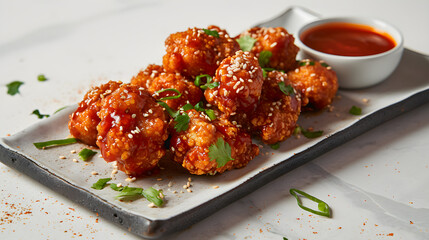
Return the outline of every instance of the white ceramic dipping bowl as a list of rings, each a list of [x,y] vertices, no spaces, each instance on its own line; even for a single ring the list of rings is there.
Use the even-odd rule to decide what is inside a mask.
[[[297,44],[301,50],[301,57],[319,60],[323,60],[333,68],[337,75],[340,88],[353,89],[362,88],[372,86],[381,82],[390,76],[400,62],[403,50],[403,38],[401,32],[396,28],[391,25],[379,20],[354,17],[339,17],[337,18],[332,18],[320,19],[309,23],[301,27],[296,38]],[[358,24],[373,27],[376,31],[388,33],[394,39],[396,43],[395,47],[385,52],[377,54],[365,56],[343,56],[324,53],[313,49],[305,45],[300,38],[304,31],[323,24],[335,22]]]

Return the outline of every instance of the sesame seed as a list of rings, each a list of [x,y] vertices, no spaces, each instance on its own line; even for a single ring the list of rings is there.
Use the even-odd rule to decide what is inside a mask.
[[[277,44],[277,42],[275,42],[271,44],[270,47],[272,48],[276,46]]]
[[[94,175],[98,175],[98,172],[94,171],[92,171],[91,174]]]
[[[188,179],[188,182],[192,182],[192,178],[190,176]]]
[[[150,115],[146,113],[143,114],[144,117],[148,117]]]
[[[71,150],[70,153],[75,154],[76,152],[76,150]]]
[[[152,203],[148,204],[148,207],[152,208],[156,208],[157,207],[154,203],[150,202]]]
[[[59,156],[59,159],[66,159],[66,157],[64,156]]]
[[[162,181],[164,179],[160,178],[157,178],[157,181]]]
[[[136,114],[132,114],[132,118],[135,118],[136,116]]]
[[[218,189],[220,187],[216,185],[217,186],[212,186],[213,189]]]
[[[133,138],[133,135],[132,134],[128,134],[129,139],[130,138]]]
[[[75,163],[80,162],[76,159],[73,159],[73,162],[77,162]]]
[[[125,179],[125,181],[129,182],[133,182],[137,179],[135,177],[129,178],[131,177],[129,177]]]
[[[113,172],[110,174],[117,174],[119,172],[117,171],[119,170],[115,169],[111,171]]]
[[[188,187],[187,192],[192,193],[193,191],[189,188]]]
[[[119,183],[115,185],[119,188],[120,187],[122,187],[122,183]]]

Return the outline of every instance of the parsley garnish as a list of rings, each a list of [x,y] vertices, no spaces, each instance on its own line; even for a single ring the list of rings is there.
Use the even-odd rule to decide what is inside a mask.
[[[91,188],[98,190],[100,190],[104,188],[111,179],[112,178],[101,178],[103,179],[99,179],[96,183],[93,184]]]
[[[295,189],[290,189],[290,194],[294,196],[297,200],[298,206],[303,209],[312,213],[322,216],[330,217],[330,209],[328,205],[328,204],[321,200],[302,191]],[[303,206],[298,196],[297,197],[297,193],[305,197],[314,202],[318,203],[318,207],[319,211],[311,209],[307,207]]]
[[[261,67],[264,67],[268,65],[273,52],[264,50],[259,53],[259,58],[258,60]]]
[[[241,51],[250,52],[254,45],[257,40],[248,35],[245,35],[236,40],[240,46]]]
[[[212,36],[216,38],[219,38],[219,34],[218,31],[214,30],[206,29],[204,29],[202,30],[206,33],[205,34]]]
[[[362,112],[361,108],[360,108],[356,106],[352,106],[349,111],[350,114],[355,115],[361,115],[362,113]]]
[[[42,81],[42,82],[47,80],[47,79],[44,74],[39,74],[38,77],[38,81]]]
[[[13,96],[14,95],[21,92],[19,92],[19,87],[23,84],[24,84],[23,82],[19,81],[14,81],[12,82],[11,82],[6,85],[8,89],[7,92],[8,94]]]
[[[217,164],[217,168],[222,167],[229,161],[234,160],[231,156],[231,148],[229,144],[222,139],[224,138],[219,137],[216,142],[209,146],[209,155],[210,161],[216,160]]]
[[[54,140],[42,142],[39,142],[33,143],[34,146],[39,149],[43,149],[47,147],[54,146],[65,145],[75,143],[77,142],[77,139],[75,138],[68,138],[66,139]]]
[[[98,152],[96,152],[86,148],[85,148],[81,150],[78,154],[80,158],[84,161],[87,161],[88,160]]]
[[[301,133],[307,138],[311,138],[309,139],[320,137],[323,133],[323,131],[310,131],[306,130],[303,128],[299,126],[297,126],[294,130],[293,134],[296,135]]]
[[[51,115],[45,114],[41,114],[37,108],[36,110],[34,110],[31,114],[37,115],[36,116],[40,119],[41,119],[45,117],[47,118]]]

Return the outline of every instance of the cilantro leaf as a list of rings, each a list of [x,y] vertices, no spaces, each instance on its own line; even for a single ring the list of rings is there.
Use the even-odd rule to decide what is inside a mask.
[[[47,118],[51,115],[45,114],[41,114],[37,108],[36,110],[34,110],[31,114],[37,115],[36,116],[40,119],[41,119],[45,117]]]
[[[241,51],[250,52],[254,45],[257,40],[248,35],[245,35],[236,40],[240,46]]]
[[[209,146],[209,155],[210,161],[216,160],[217,164],[217,168],[222,167],[229,161],[234,160],[231,156],[231,149],[230,145],[226,142],[221,137],[217,139],[217,142]]]
[[[285,95],[289,96],[293,96],[295,94],[294,89],[291,85],[287,85],[287,87],[284,82],[279,82],[278,85],[280,89]]]
[[[273,52],[264,50],[259,53],[259,58],[258,60],[261,67],[264,67],[268,65]]]
[[[19,87],[23,84],[24,84],[23,82],[19,81],[15,81],[11,82],[6,85],[8,89],[7,93],[12,96],[18,93],[20,93],[19,91]]]
[[[162,192],[162,190],[157,190],[152,187],[145,189],[142,193],[145,198],[149,201],[153,203],[157,206],[159,207],[162,206],[163,202],[163,198],[164,196]]]
[[[205,33],[206,34],[212,36],[216,38],[219,38],[220,37],[218,31],[214,30],[207,29],[203,29],[203,30]]]
[[[99,179],[96,183],[93,184],[91,188],[98,190],[100,190],[104,188],[111,179],[112,178],[103,178]]]
[[[190,118],[188,114],[186,113],[182,113],[184,114],[179,115],[175,118],[174,119],[176,122],[174,129],[176,129],[177,132],[179,132],[187,130],[189,126]]]

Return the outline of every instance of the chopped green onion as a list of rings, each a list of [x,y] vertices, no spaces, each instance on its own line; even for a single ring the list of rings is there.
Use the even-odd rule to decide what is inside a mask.
[[[54,140],[42,142],[39,142],[33,143],[35,147],[39,149],[43,149],[47,147],[55,146],[64,145],[75,143],[77,142],[77,139],[75,138],[68,138],[66,139]]]
[[[62,110],[63,110],[69,106],[65,106],[63,107],[62,107],[56,110],[53,114],[55,114],[61,111]]]
[[[216,38],[219,38],[220,37],[218,31],[214,30],[207,29],[203,29],[203,30],[205,33],[206,34],[212,36]]]
[[[144,196],[142,194],[143,190],[142,188],[137,188],[133,187],[125,186],[116,197],[116,198],[120,200],[127,201],[135,200]]]
[[[47,118],[51,115],[45,114],[41,114],[38,109],[35,110],[31,113],[35,115],[40,119],[41,119],[45,117]]]
[[[254,45],[257,40],[248,35],[245,35],[236,40],[240,46],[241,51],[250,52]]]
[[[234,160],[231,155],[232,150],[228,142],[225,142],[223,138],[219,137],[216,142],[209,146],[209,157],[210,161],[215,160],[216,160],[218,169],[220,167],[226,166],[224,165],[229,161]]]
[[[322,64],[320,65],[324,67],[328,67],[330,66],[326,63],[324,62],[319,63]]]
[[[202,74],[197,76],[196,77],[194,83],[195,85],[199,87],[201,84],[202,78],[206,78],[206,82],[208,83],[212,81],[212,77],[208,74]]]
[[[182,107],[183,110],[186,111],[187,111],[195,108],[194,107],[192,104],[188,103],[183,106]]]
[[[80,158],[84,161],[87,161],[88,160],[98,152],[96,152],[86,148],[85,148],[81,150],[78,154]]]
[[[258,60],[261,67],[264,67],[268,65],[273,52],[264,50],[259,53],[259,58]]]
[[[206,109],[202,106],[203,104],[203,102],[200,102],[195,105],[194,109],[200,112],[205,112],[205,113],[212,121],[216,119],[216,117],[215,112],[211,109]]]
[[[12,82],[11,82],[6,85],[8,89],[7,92],[8,94],[13,96],[14,95],[21,92],[19,92],[19,87],[23,84],[24,84],[23,82],[19,81],[14,81]]]
[[[318,215],[323,216],[329,217],[331,216],[330,211],[328,204],[321,200],[302,191],[295,189],[290,189],[290,194],[294,196],[296,199],[299,207],[305,210]],[[297,193],[305,197],[314,202],[318,203],[318,207],[319,211],[311,209],[302,205],[301,201],[297,194]]]
[[[178,111],[174,111],[164,102],[158,101],[157,103],[163,107],[168,112],[170,116],[174,118],[178,116],[181,113]]]
[[[39,74],[38,77],[38,81],[46,81],[47,79],[44,74]]]
[[[269,146],[273,149],[275,150],[279,149],[280,145],[280,143],[278,142],[274,144],[270,144]]]
[[[176,99],[180,98],[182,95],[177,89],[171,88],[167,88],[169,89],[163,89],[155,92],[156,95],[163,92],[168,91],[173,91],[177,93],[178,95],[164,97],[159,99],[159,100],[163,100]]]
[[[152,187],[145,189],[142,193],[145,198],[149,201],[153,203],[157,206],[159,207],[162,206],[163,202],[164,195],[163,194],[161,190],[160,191],[155,189]]]
[[[213,79],[210,75],[206,74],[202,74],[197,76],[194,82],[194,84],[204,90],[206,90],[208,88],[212,89],[219,86],[221,84],[218,82],[212,82],[212,78]],[[206,78],[206,83],[202,85],[202,78]]]
[[[313,61],[301,61],[300,63],[299,61],[299,66],[308,66],[306,65],[314,66],[315,64],[315,62]]]
[[[289,96],[293,96],[295,93],[294,89],[290,84],[286,86],[284,82],[279,82],[278,84],[279,88],[285,95]]]
[[[307,138],[311,138],[309,139],[316,138],[322,136],[323,132],[324,131],[310,131],[306,130],[303,128],[299,126],[297,126],[294,130],[294,135],[297,135],[301,133]]]
[[[350,114],[355,115],[361,115],[362,113],[362,112],[361,108],[360,108],[356,106],[352,106],[349,111]]]
[[[206,114],[212,121],[216,119],[216,116],[213,110],[211,109],[204,109],[204,111]]]
[[[111,179],[112,178],[101,178],[103,179],[99,179],[96,183],[93,184],[91,188],[98,190],[100,190],[104,188]]]
[[[118,187],[118,185],[114,183],[111,183],[110,186],[110,188],[116,191],[121,191],[125,188],[121,186],[122,187]]]

